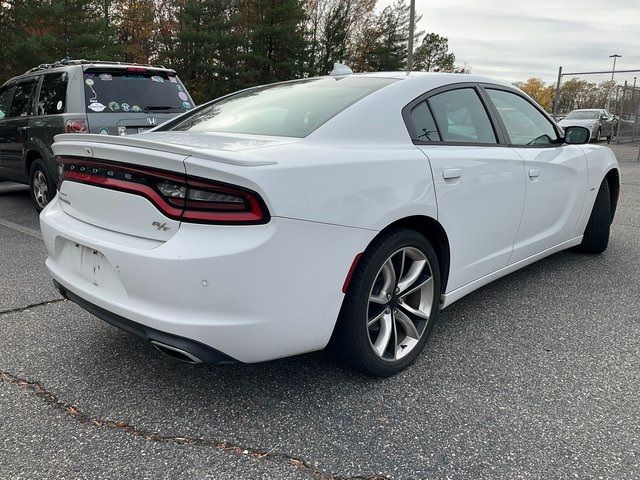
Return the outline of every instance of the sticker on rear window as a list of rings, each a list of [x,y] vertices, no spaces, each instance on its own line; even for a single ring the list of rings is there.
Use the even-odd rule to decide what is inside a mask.
[[[92,78],[87,78],[85,81],[86,85],[91,86],[95,85],[94,84],[94,80],[90,79]]]
[[[113,79],[112,75],[107,73],[103,73],[99,75],[100,80],[105,81],[112,81]]]
[[[108,105],[110,110],[114,111],[118,111],[121,108],[119,103],[114,101],[110,101]]]
[[[159,76],[152,76],[151,78],[153,82],[163,83],[164,81],[163,77]]]
[[[188,97],[186,93],[181,91],[180,91],[178,95],[181,100],[186,101],[188,100]]]
[[[96,103],[92,103],[87,107],[90,109],[95,112],[100,112],[104,111],[106,107],[102,104],[98,102],[94,102]]]
[[[134,105],[131,107],[131,111],[136,112],[141,112],[142,110],[142,108],[141,107],[137,105]]]
[[[169,77],[169,81],[172,83],[177,83],[177,78],[175,77]]]
[[[191,108],[191,104],[188,102],[183,102],[183,104],[182,104],[185,109],[189,109]]]
[[[63,102],[62,101],[58,101],[56,107],[56,108],[58,111],[62,110],[63,106]]]
[[[126,112],[130,111],[131,108],[129,104],[127,103],[122,103],[121,106],[122,110]]]

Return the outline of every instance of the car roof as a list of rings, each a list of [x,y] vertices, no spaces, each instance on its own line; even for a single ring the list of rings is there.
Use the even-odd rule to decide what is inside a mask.
[[[385,72],[354,73],[349,76],[360,77],[389,78],[415,83],[424,84],[458,83],[462,82],[479,83],[487,83],[506,86],[514,88],[512,84],[492,78],[480,75],[460,73],[433,72],[415,71],[407,72],[405,71],[389,71]]]
[[[19,75],[13,77],[6,81],[3,86],[17,81],[39,75],[45,73],[55,73],[67,71],[71,68],[83,68],[83,70],[95,68],[123,69],[133,67],[137,67],[144,68],[149,70],[175,73],[175,70],[160,65],[142,64],[130,62],[104,61],[96,60],[63,60],[49,64],[42,64],[27,71]]]

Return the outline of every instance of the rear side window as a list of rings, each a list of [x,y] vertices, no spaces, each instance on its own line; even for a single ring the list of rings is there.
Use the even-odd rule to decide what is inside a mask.
[[[258,87],[226,97],[189,116],[173,127],[172,130],[250,134],[292,137],[305,137],[333,117],[358,101],[378,90],[396,81],[395,79],[348,76],[350,77],[327,77],[301,80]]]
[[[112,69],[100,70],[92,69],[84,71],[84,82],[87,113],[122,113],[126,114],[143,112],[152,113],[181,113],[193,108],[193,103],[184,86],[176,76],[168,72],[156,71],[133,67],[129,69]]]
[[[426,102],[421,102],[418,106],[414,107],[411,113],[411,118],[416,131],[416,138],[420,140],[431,141],[441,141],[434,119]]]
[[[462,88],[441,93],[430,97],[428,101],[436,121],[440,135],[443,141],[468,143],[497,144],[497,139],[489,117],[476,91],[471,88]]]
[[[486,89],[497,110],[504,124],[512,144],[520,146],[535,145],[549,145],[554,143],[558,140],[558,136],[551,122],[537,109],[528,101],[519,95],[501,90]]]
[[[0,119],[6,118],[4,117],[7,116],[10,103],[13,91],[13,87],[8,87],[0,91]]]
[[[33,95],[36,83],[34,80],[30,82],[17,85],[14,93],[9,112],[9,117],[18,117],[31,115],[32,111],[32,107]]]
[[[53,73],[44,75],[39,97],[38,105],[37,109],[38,115],[51,115],[64,113],[66,109],[67,73]]]

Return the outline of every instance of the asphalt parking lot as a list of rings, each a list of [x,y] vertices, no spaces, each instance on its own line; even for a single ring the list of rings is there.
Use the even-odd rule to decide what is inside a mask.
[[[44,269],[45,249],[39,238],[38,221],[24,187],[0,183],[0,478],[125,478],[302,479],[551,478],[640,479],[640,163],[623,163],[621,199],[608,251],[599,257],[562,252],[478,290],[444,311],[422,356],[414,366],[392,378],[378,381],[351,373],[323,352],[262,364],[215,367],[189,366],[163,357],[150,346],[98,320],[70,302],[61,300]]]

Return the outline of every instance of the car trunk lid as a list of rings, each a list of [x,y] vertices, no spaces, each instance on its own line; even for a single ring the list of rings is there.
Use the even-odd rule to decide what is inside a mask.
[[[167,132],[151,133],[121,137],[89,134],[65,134],[56,136],[53,151],[63,165],[63,180],[60,185],[59,199],[65,212],[82,221],[113,231],[150,239],[165,241],[172,237],[179,229],[184,210],[167,184],[190,184],[186,177],[185,163],[188,158],[196,157],[202,161],[218,162],[221,168],[235,170],[241,167],[276,164],[271,160],[265,160],[251,150],[259,147],[279,144],[284,140],[268,139],[234,138],[230,136],[195,135]],[[229,177],[224,177],[216,180],[229,182]]]

